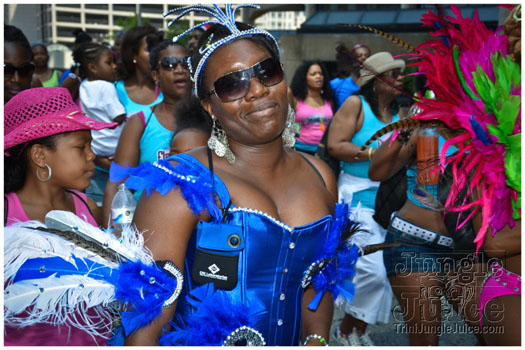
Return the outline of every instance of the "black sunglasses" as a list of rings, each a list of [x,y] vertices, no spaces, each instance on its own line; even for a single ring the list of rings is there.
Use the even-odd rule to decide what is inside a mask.
[[[27,77],[33,74],[35,69],[35,66],[31,63],[26,63],[18,66],[14,66],[8,63],[4,63],[4,77],[10,77],[14,76],[16,71],[18,71],[20,76],[23,77]]]
[[[166,56],[161,59],[159,63],[162,68],[166,70],[174,70],[178,64],[181,64],[183,68],[187,69],[188,67],[188,57],[184,57],[178,58],[170,56]]]
[[[251,78],[254,77],[265,86],[269,87],[280,83],[283,79],[284,75],[280,64],[275,58],[268,58],[246,69],[229,73],[216,80],[213,85],[215,88],[208,92],[207,97],[214,93],[223,102],[231,102],[244,97],[249,93]]]

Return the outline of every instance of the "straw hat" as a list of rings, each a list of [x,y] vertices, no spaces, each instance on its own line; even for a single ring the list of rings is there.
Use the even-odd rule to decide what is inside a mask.
[[[357,85],[361,88],[368,82],[376,76],[390,70],[400,68],[398,69],[404,70],[405,66],[405,62],[400,59],[394,59],[389,52],[378,52],[365,60],[363,64],[367,69],[361,67],[360,73],[360,77],[357,81]]]
[[[64,88],[58,88],[45,87],[41,88],[34,88],[22,91],[12,98],[8,102],[4,107],[4,150],[37,139],[61,133],[80,130],[97,130],[116,127],[119,123],[107,123],[98,121],[88,118],[74,102],[68,90]]]

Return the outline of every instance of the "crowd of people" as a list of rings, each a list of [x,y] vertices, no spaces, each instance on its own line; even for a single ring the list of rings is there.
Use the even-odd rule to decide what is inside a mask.
[[[513,7],[502,33],[489,31],[476,17],[464,19],[454,6],[455,21],[430,12],[423,17],[443,39],[441,43],[429,42],[412,55],[420,60],[413,64],[427,83],[417,91],[404,91],[406,61],[385,51],[374,52],[364,43],[336,46],[337,77],[332,77],[322,61],[304,61],[288,82],[283,72],[279,43],[269,32],[235,21],[235,11],[227,4],[225,13],[217,6],[204,6],[212,21],[179,34],[189,38],[187,46],[147,24],[118,33],[114,47],[98,43],[82,30],[74,30],[73,66],[65,72],[50,67],[45,43],[30,44],[20,28],[4,25],[4,227],[13,227],[26,221],[46,222],[46,215],[53,210],[69,211],[112,236],[112,201],[122,182],[132,191],[137,201],[132,226],[159,267],[169,261],[180,286],[152,322],[138,327],[123,315],[134,308],[125,304],[116,320],[91,324],[92,305],[68,311],[82,321],[71,327],[29,317],[38,306],[33,299],[18,311],[18,319],[26,317],[33,322],[5,323],[4,345],[146,345],[230,345],[242,340],[249,345],[326,345],[365,346],[373,346],[368,325],[390,322],[393,296],[399,301],[411,345],[438,345],[443,296],[472,329],[480,345],[520,345],[521,263],[521,178],[512,162],[520,161],[520,83],[511,72],[521,74],[515,41],[509,40],[521,20],[521,7]],[[203,310],[213,313],[239,302],[247,322],[227,329],[231,316],[219,315],[220,327]],[[317,153],[323,147],[341,166],[336,175]],[[334,305],[341,305],[345,314],[334,334],[330,334]],[[232,304],[208,303],[224,291]],[[198,337],[196,327],[204,327],[212,336]],[[357,223],[361,232],[348,236],[348,228]],[[477,77],[476,62],[483,67],[486,77]],[[485,43],[492,44],[491,59],[486,59]],[[412,105],[409,111],[401,107],[408,95]],[[40,272],[53,264],[38,260]],[[196,5],[180,9],[185,12],[204,9]],[[499,86],[499,96],[486,91]],[[5,279],[4,286],[23,282]],[[98,327],[97,336],[84,332]],[[445,75],[454,77],[445,82],[437,77]],[[360,257],[347,253],[354,246]],[[202,287],[214,286],[203,295]],[[145,292],[147,301],[156,302]]]

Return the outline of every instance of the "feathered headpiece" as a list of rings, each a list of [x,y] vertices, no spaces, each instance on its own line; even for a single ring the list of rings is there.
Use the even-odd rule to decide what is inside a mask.
[[[173,41],[176,41],[198,27],[205,25],[218,24],[227,28],[233,34],[214,42],[212,36],[207,44],[199,49],[199,52],[202,56],[195,69],[193,72],[193,65],[190,58],[189,64],[190,70],[190,75],[193,82],[198,85],[206,64],[209,58],[216,49],[235,40],[256,35],[261,35],[269,39],[274,45],[279,58],[279,47],[275,38],[265,30],[257,28],[251,28],[247,30],[239,30],[236,25],[235,20],[235,12],[240,8],[259,8],[259,5],[244,4],[234,7],[230,4],[226,4],[224,11],[216,4],[210,6],[198,4],[173,9],[162,14],[165,17],[174,13],[181,12],[178,16],[169,22],[168,27],[190,12],[198,12],[205,13],[214,18],[206,22],[201,23],[187,30],[181,34],[173,38]]]
[[[142,235],[126,224],[120,239],[85,222],[72,213],[65,211],[51,211],[46,216],[46,226],[37,221],[23,222],[4,228],[4,244],[4,319],[6,326],[21,327],[42,323],[76,327],[93,336],[106,337],[113,318],[129,305],[134,311],[122,312],[122,323],[126,336],[157,318],[163,308],[173,305],[182,290],[183,280],[182,272],[170,261],[154,262],[151,253],[144,247]]]
[[[441,37],[421,44],[413,56],[418,59],[414,64],[427,78],[428,87],[435,93],[435,99],[423,98],[417,103],[422,111],[415,117],[421,119],[438,119],[460,134],[446,141],[441,151],[440,162],[443,171],[446,164],[452,164],[453,184],[445,205],[451,211],[472,210],[467,220],[481,209],[482,223],[474,241],[480,249],[490,225],[493,235],[507,224],[512,228],[521,215],[521,69],[507,54],[508,37],[498,32],[492,32],[479,19],[476,11],[472,19],[462,17],[460,8],[450,5],[455,17],[446,17],[430,11],[422,17],[423,25],[434,29],[430,34]],[[457,205],[457,196],[468,185],[468,193],[462,204]],[[445,155],[451,144],[459,150],[446,160]],[[474,200],[468,199],[477,188],[480,198]]]

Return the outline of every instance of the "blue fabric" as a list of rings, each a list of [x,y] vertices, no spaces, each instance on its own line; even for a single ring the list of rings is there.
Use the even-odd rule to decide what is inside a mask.
[[[124,82],[121,80],[115,82],[115,86],[117,91],[117,95],[120,101],[125,108],[127,117],[129,117],[142,111],[144,115],[148,115],[150,111],[150,107],[160,103],[163,101],[163,96],[162,91],[157,98],[153,103],[146,105],[139,104],[131,100],[126,92]]]
[[[407,167],[407,199],[417,206],[422,207],[428,209],[434,209],[426,205],[414,196],[414,192],[417,186],[416,180],[417,180],[417,166]],[[434,185],[423,185],[421,186],[427,193],[432,195],[434,200],[437,201],[438,195],[438,185],[436,184]],[[446,141],[445,138],[440,135],[438,137],[438,150],[440,151]],[[455,153],[457,149],[453,146],[448,148],[446,155],[447,157]]]
[[[324,241],[329,233],[333,218],[330,214],[304,226],[292,228],[261,213],[232,206],[226,217],[226,224],[242,226],[242,231],[245,248],[239,253],[238,275],[239,281],[233,290],[226,293],[239,293],[245,299],[248,291],[252,291],[264,304],[267,312],[258,323],[258,329],[263,335],[268,345],[273,346],[279,345],[290,346],[299,344],[301,324],[301,306],[303,291],[301,284],[303,274],[318,255]],[[183,315],[193,309],[186,300],[186,294],[199,287],[191,280],[191,274],[196,246],[196,236],[195,231],[188,245],[185,263],[185,282],[183,291],[178,303],[176,315]],[[227,188],[219,177],[215,174],[215,187],[223,207],[227,204],[230,198]],[[208,173],[209,169],[187,153],[168,158],[188,162]],[[179,327],[177,316],[173,320]],[[292,242],[295,246],[289,247]]]
[[[351,76],[346,78],[336,78],[330,81],[330,85],[334,95],[336,112],[338,110],[347,98],[353,94],[354,92],[359,90],[359,87],[356,85]]]
[[[453,249],[438,245],[420,238],[406,234],[399,230],[389,226],[387,232],[385,243],[400,243],[400,247],[391,248],[383,250],[383,257],[386,271],[388,276],[404,273],[415,272],[413,273],[434,272],[446,272],[455,270],[456,265],[455,261],[459,258],[464,256],[464,254],[454,254]]]
[[[145,114],[145,121],[146,125],[139,143],[140,154],[139,157],[139,165],[148,162],[152,163],[159,160],[164,159],[168,156],[170,148],[170,143],[173,136],[173,132],[165,128],[157,119],[156,115],[149,109],[147,114]],[[138,191],[133,194],[138,202],[141,195],[142,191]]]
[[[82,259],[72,255],[75,264],[69,262],[60,257],[33,258],[25,261],[19,269],[13,281],[15,283],[20,281],[45,278],[56,274],[56,277],[75,275],[88,275],[94,279],[107,281],[111,279],[112,272],[110,268],[88,259]]]
[[[362,146],[373,134],[387,125],[376,118],[369,105],[363,97],[359,96],[361,100],[364,119],[363,125],[359,131],[355,133],[350,143],[360,146]],[[371,209],[375,209],[375,198],[377,194],[378,187],[373,187],[353,194],[351,207],[357,206],[358,202],[361,202],[361,206]],[[347,162],[342,161],[342,170],[349,174],[357,177],[368,178],[368,171],[371,161]],[[392,115],[392,123],[399,120],[399,114]],[[375,140],[370,146],[376,148],[379,146],[379,140]]]
[[[296,150],[308,153],[314,155],[315,155],[316,152],[318,147],[318,144],[313,145],[311,144],[307,144],[300,141],[296,140],[295,147]]]
[[[67,79],[69,74],[72,73],[71,69],[68,69],[64,71],[61,76],[59,80],[59,87],[65,79]]]

